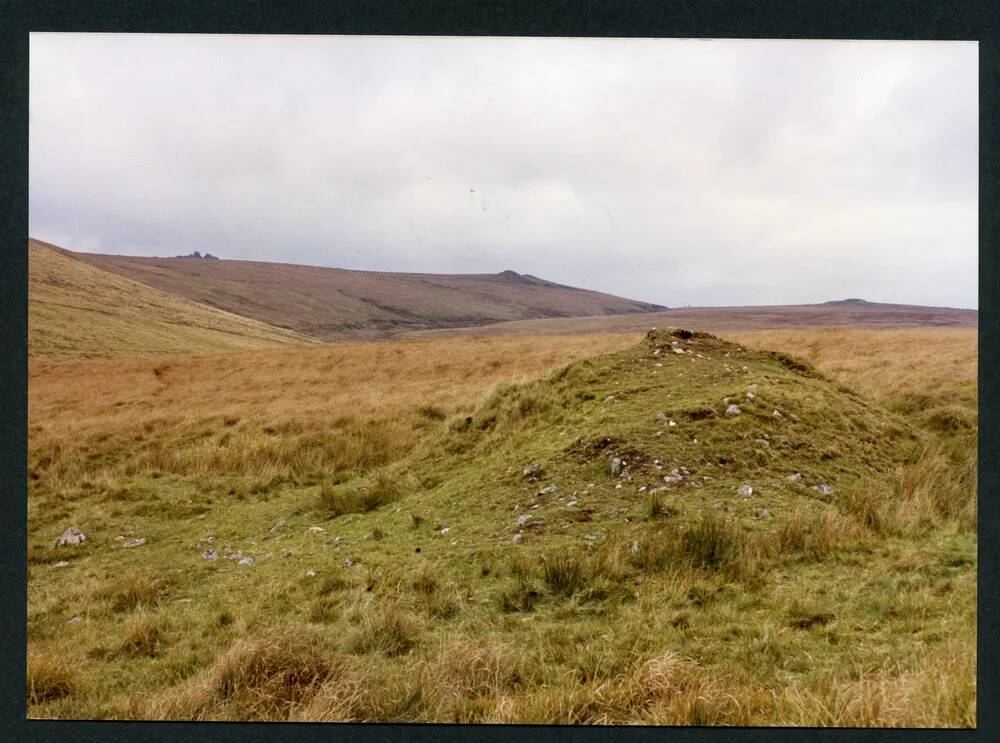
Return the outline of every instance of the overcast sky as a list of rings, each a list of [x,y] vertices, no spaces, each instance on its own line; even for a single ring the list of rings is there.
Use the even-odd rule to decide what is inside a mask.
[[[74,250],[142,255],[174,255],[200,249],[224,257],[392,271],[491,273],[507,269],[669,306],[796,303],[845,298],[963,307],[977,307],[978,50],[975,43],[134,35],[32,34],[30,66],[30,235]]]

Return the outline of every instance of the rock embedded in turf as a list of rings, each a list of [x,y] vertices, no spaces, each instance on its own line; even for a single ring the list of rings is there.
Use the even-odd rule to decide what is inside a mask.
[[[729,417],[741,415],[742,411],[738,405],[734,404],[730,404],[725,411],[725,415]]]
[[[62,560],[56,563],[55,562],[55,567],[64,567],[69,566],[69,562],[65,560]]]
[[[218,552],[214,549],[209,549],[202,552],[201,556],[203,559],[214,560],[218,559]]]
[[[747,484],[744,484],[739,488],[738,493],[741,496],[745,498],[749,497],[753,495],[754,491],[753,487]]]
[[[57,542],[57,546],[77,546],[83,543],[87,539],[86,535],[75,526],[69,526],[64,532]]]
[[[146,538],[135,538],[125,542],[122,546],[124,548],[132,548],[144,545],[146,542]]]
[[[551,484],[544,487],[539,491],[538,495],[547,495],[556,492],[557,488],[556,484]]]
[[[612,476],[617,476],[621,473],[623,464],[621,459],[615,456],[611,461],[611,472]]]
[[[544,469],[541,463],[537,462],[532,462],[525,467],[522,473],[522,477],[530,480],[539,479],[544,476]]]
[[[793,482],[798,482],[802,480],[802,476],[798,471],[788,476],[788,481]]]
[[[240,560],[236,563],[241,566],[250,566],[254,564],[254,557],[247,556]]]

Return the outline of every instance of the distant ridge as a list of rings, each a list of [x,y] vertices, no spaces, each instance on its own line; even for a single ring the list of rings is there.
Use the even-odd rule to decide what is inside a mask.
[[[826,306],[862,306],[872,304],[866,300],[858,298],[848,298],[840,300],[832,300],[821,303]]]
[[[509,269],[495,274],[445,274],[381,272],[238,260],[205,260],[206,256],[155,258],[79,253],[67,253],[80,261],[183,298],[323,340],[385,337],[408,331],[477,326],[515,320],[616,315],[663,310],[662,306],[556,283]]]

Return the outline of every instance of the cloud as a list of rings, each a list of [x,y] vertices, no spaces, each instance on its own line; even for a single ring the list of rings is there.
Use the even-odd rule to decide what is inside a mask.
[[[972,307],[977,305],[978,52],[975,43],[649,40],[33,34],[31,38],[30,139],[30,227],[33,235],[75,249],[157,256],[206,250],[224,257],[309,263],[375,270],[493,272],[509,268],[559,281],[668,305],[810,302],[842,297]]]

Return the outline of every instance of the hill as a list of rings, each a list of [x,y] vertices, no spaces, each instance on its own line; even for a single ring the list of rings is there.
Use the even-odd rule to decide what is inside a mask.
[[[612,315],[657,310],[660,306],[562,285],[509,270],[497,274],[463,275],[376,272],[265,262],[171,258],[151,258],[73,253],[74,258],[99,268],[200,303],[322,339],[381,337],[402,331],[476,325],[533,318]]]
[[[767,329],[845,327],[864,329],[890,329],[932,327],[976,328],[978,324],[978,310],[880,303],[849,299],[818,304],[794,305],[674,308],[656,312],[604,317],[541,319],[498,323],[478,328],[461,328],[420,331],[412,335],[435,337],[469,334],[494,335],[570,334],[577,333],[640,333],[651,327],[682,326],[710,333]]]
[[[46,243],[29,238],[29,354],[34,357],[45,356],[78,357],[210,351],[229,351],[314,343],[302,335],[183,299],[77,260],[70,254]]]
[[[189,358],[85,361],[41,370],[32,388],[34,434],[29,455],[29,714],[34,717],[550,722],[766,725],[974,724],[975,586],[974,417],[941,407],[934,427],[972,442],[971,459],[938,451],[935,467],[917,449],[931,433],[791,358],[681,331],[660,330],[618,352],[574,361],[531,382],[499,384],[476,406],[472,389],[507,377],[502,365],[525,363],[515,344],[525,343],[537,373],[560,348],[577,357],[592,337],[472,339],[360,344]],[[921,415],[939,388],[913,373]],[[88,534],[78,547],[53,546],[70,524]],[[900,375],[870,364],[894,390]]]

